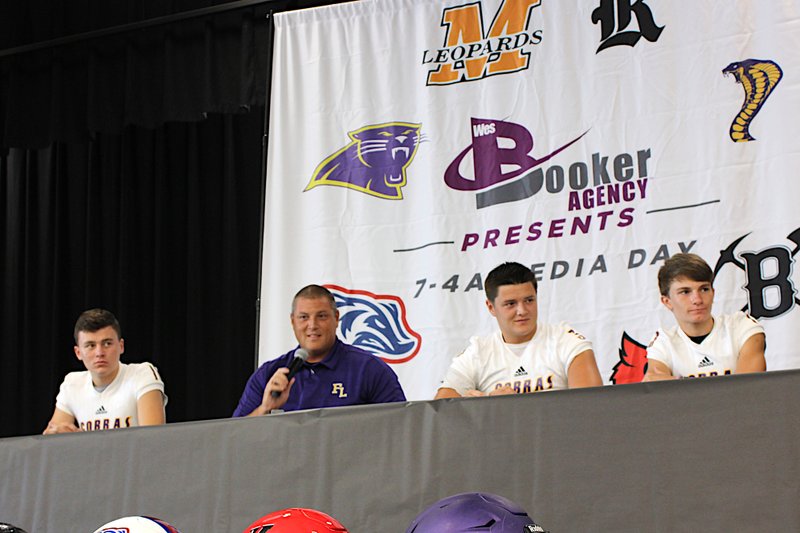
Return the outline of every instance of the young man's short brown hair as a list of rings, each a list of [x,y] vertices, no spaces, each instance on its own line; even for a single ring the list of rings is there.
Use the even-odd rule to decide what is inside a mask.
[[[658,280],[660,293],[664,296],[668,296],[671,283],[676,279],[681,278],[686,278],[692,281],[713,283],[714,276],[711,267],[700,256],[690,253],[678,253],[666,260],[659,270],[658,275]]]
[[[117,334],[118,338],[122,338],[120,325],[114,314],[107,310],[99,308],[95,308],[83,312],[78,318],[74,327],[74,336],[75,344],[78,345],[78,336],[80,331],[92,333],[109,326],[113,328]]]
[[[484,283],[484,288],[487,298],[492,303],[497,296],[499,287],[505,285],[517,285],[530,282],[533,286],[534,290],[538,292],[538,286],[536,278],[533,272],[528,268],[521,264],[514,262],[506,262],[496,267],[488,274]]]

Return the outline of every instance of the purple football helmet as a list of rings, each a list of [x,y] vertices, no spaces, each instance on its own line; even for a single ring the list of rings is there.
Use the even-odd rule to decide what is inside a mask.
[[[462,493],[445,498],[431,505],[415,518],[405,533],[460,533],[465,532],[516,533],[529,533],[546,532],[529,517],[525,510],[513,502],[503,497],[487,493]]]

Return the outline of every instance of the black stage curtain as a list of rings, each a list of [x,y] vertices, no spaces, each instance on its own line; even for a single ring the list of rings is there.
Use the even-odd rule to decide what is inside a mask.
[[[88,38],[76,35],[227,4],[221,0],[79,0],[65,3],[48,0],[10,0],[0,5],[0,336],[0,437],[39,433],[51,415],[59,383],[68,371],[82,369],[72,352],[72,326],[81,310],[103,306],[118,314],[126,341],[125,362],[152,361],[161,370],[169,397],[168,422],[229,417],[254,363],[261,233],[262,137],[271,51],[269,13],[336,3],[341,0],[274,0],[226,11]],[[19,48],[55,39],[68,39],[33,51]]]
[[[264,109],[241,115],[212,116],[198,123],[165,125],[153,130],[129,126],[121,135],[104,134],[84,144],[59,143],[39,151],[12,149],[0,164],[0,332],[0,436],[40,433],[51,415],[58,387],[66,372],[83,369],[73,353],[72,327],[79,312],[91,307],[106,307],[119,317],[127,344],[123,362],[151,361],[160,369],[169,398],[167,417],[170,422],[230,416],[253,366],[260,239],[261,137]]]
[[[260,240],[263,124],[269,52],[267,6],[253,7],[0,57],[0,272],[0,436],[40,433],[52,413],[58,386],[67,372],[83,368],[72,352],[72,328],[78,313],[90,307],[106,307],[121,320],[128,362],[151,361],[160,369],[169,397],[167,417],[170,422],[230,416],[254,364]],[[53,3],[49,0],[25,0],[0,6],[0,44],[6,49],[222,3],[198,0]]]
[[[0,58],[0,148],[6,150],[11,147],[44,148],[56,141],[85,142],[95,133],[121,133],[125,126],[134,125],[153,128],[170,121],[197,121],[210,112],[238,113],[265,102],[266,76],[269,53],[267,8],[263,5],[93,39],[89,39]],[[96,30],[97,23],[90,26],[64,14],[63,19],[74,23],[54,25],[59,28],[65,25],[79,31]],[[44,29],[28,31],[39,37],[62,34],[41,22]],[[122,23],[108,13],[115,13],[107,7],[97,11],[107,23]],[[95,20],[99,15],[88,16],[91,11],[86,8],[87,20]],[[45,19],[50,21],[57,11]]]

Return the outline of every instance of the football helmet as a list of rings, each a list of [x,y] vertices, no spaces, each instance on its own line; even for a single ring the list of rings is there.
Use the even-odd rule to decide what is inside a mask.
[[[26,531],[19,527],[6,523],[0,523],[0,533],[27,533]]]
[[[499,533],[527,533],[546,532],[543,528],[535,523],[520,506],[503,497],[488,493],[462,493],[445,498],[431,505],[416,517],[405,533],[449,533],[476,532]]]
[[[114,520],[98,528],[94,533],[180,533],[175,527],[157,518],[142,516],[129,516]]]
[[[246,528],[243,533],[347,533],[347,529],[333,517],[316,510],[303,508],[289,508],[265,515]]]

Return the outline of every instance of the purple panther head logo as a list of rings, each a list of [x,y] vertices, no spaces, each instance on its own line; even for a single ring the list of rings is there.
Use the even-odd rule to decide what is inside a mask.
[[[407,183],[406,170],[413,160],[421,141],[420,124],[401,122],[390,122],[381,124],[366,126],[348,133],[351,142],[322,161],[317,167],[304,192],[320,185],[329,185],[345,187],[384,199],[399,200],[403,198],[402,189]]]

